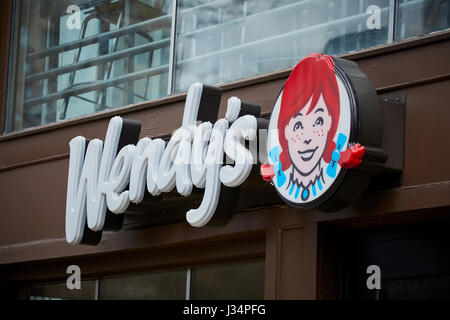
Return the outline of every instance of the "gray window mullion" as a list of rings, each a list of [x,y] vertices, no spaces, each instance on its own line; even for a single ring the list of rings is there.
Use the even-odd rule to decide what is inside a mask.
[[[397,1],[395,0],[390,0],[389,7],[389,13],[388,32],[388,38],[387,43],[393,43],[395,38],[395,25],[396,19]]]
[[[186,279],[186,300],[191,300],[192,284],[192,268],[190,268],[187,270]]]
[[[100,293],[100,279],[96,279],[95,282],[95,296],[94,300],[99,300],[100,298],[99,299]]]
[[[170,45],[169,71],[168,74],[168,95],[172,94],[174,90],[175,80],[175,76],[176,68],[175,70],[176,50],[176,32],[177,18],[177,14],[178,0],[173,0],[171,28]]]

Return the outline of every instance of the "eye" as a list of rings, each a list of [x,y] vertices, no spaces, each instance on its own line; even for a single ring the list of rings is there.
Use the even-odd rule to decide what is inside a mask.
[[[317,125],[318,125],[322,126],[324,121],[323,122],[323,118],[322,117],[318,117],[315,122],[314,126]]]
[[[295,123],[294,127],[294,131],[297,131],[299,129],[303,129],[302,123],[299,121]]]

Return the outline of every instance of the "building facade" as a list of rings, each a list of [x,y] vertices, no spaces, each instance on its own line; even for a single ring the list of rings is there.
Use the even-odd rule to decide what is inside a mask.
[[[241,1],[225,0],[203,1],[103,1],[8,0],[0,2],[0,198],[0,297],[8,299],[82,298],[87,299],[426,299],[450,297],[450,258],[448,228],[450,224],[450,58],[450,1],[413,0],[355,1]],[[194,228],[186,220],[186,211],[199,205],[204,192],[196,190],[187,198],[172,191],[141,206],[131,206],[124,215],[121,231],[104,230],[99,245],[71,245],[66,242],[65,219],[70,140],[77,136],[104,139],[110,118],[117,116],[141,122],[140,137],[169,139],[182,122],[187,90],[194,81],[216,86],[222,90],[219,117],[225,117],[227,99],[234,96],[261,106],[263,118],[269,118],[279,93],[293,68],[301,59],[312,52],[320,52],[352,61],[365,73],[375,89],[380,102],[391,108],[402,105],[405,111],[394,134],[385,139],[401,139],[402,146],[396,150],[402,164],[402,174],[387,185],[370,185],[355,202],[336,212],[323,212],[317,209],[299,209],[285,204],[271,185],[263,181],[257,166],[240,188],[236,208],[226,213],[227,221]],[[66,288],[69,266],[78,266],[81,273],[81,290]],[[381,289],[369,289],[367,268],[373,265],[380,267]]]

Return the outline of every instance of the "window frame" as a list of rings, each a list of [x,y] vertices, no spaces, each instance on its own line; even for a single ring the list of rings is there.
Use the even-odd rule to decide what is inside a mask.
[[[0,81],[0,131],[2,135],[6,135],[7,108],[9,97],[9,84],[10,82],[9,77],[11,70],[10,58],[12,55],[12,42],[14,29],[12,28],[13,20],[13,8],[14,4],[13,0],[7,0],[0,3],[0,70],[5,71],[1,74]]]
[[[259,227],[257,231],[248,230],[243,233],[232,233],[221,239],[203,239],[194,243],[185,240],[182,234],[176,234],[177,225],[166,225],[161,228],[174,234],[174,242],[168,247],[160,243],[166,240],[159,236],[155,239],[156,245],[152,248],[142,248],[138,250],[124,251],[119,250],[104,254],[100,257],[96,255],[72,256],[68,259],[58,259],[49,264],[47,260],[40,261],[32,268],[19,268],[15,270],[9,270],[13,273],[11,282],[0,284],[10,288],[11,292],[17,292],[17,298],[25,298],[21,294],[21,288],[51,284],[61,284],[66,282],[69,275],[65,273],[68,265],[77,264],[81,268],[81,281],[96,281],[96,300],[101,299],[100,288],[102,279],[107,278],[123,277],[143,274],[183,270],[187,272],[186,284],[190,284],[189,289],[186,285],[185,300],[190,300],[192,293],[192,277],[188,275],[188,269],[190,274],[197,268],[256,262],[264,262],[264,296],[266,298],[269,287],[266,286],[267,274],[271,269],[267,269],[266,252],[266,238],[265,229]],[[119,244],[122,240],[110,238],[114,245]],[[145,230],[151,234],[151,230]]]
[[[167,96],[146,102],[124,105],[120,107],[109,110],[97,112],[65,120],[52,122],[42,125],[25,128],[13,131],[8,131],[9,114],[8,107],[10,98],[11,84],[11,68],[12,62],[10,58],[13,54],[14,46],[14,27],[13,29],[15,10],[15,0],[2,1],[1,8],[3,23],[0,27],[1,34],[0,37],[0,70],[7,70],[0,79],[0,142],[4,138],[14,137],[31,134],[59,127],[65,126],[69,124],[82,122],[87,119],[97,119],[104,116],[108,117],[122,113],[126,110],[136,110],[135,107],[149,104],[177,100],[185,98],[186,92],[178,93],[174,92],[176,54],[176,31],[178,15],[177,11],[179,0],[172,0],[172,14],[170,44],[169,50],[170,54],[169,60],[168,85],[168,89]],[[440,30],[423,36],[411,38],[404,40],[395,41],[398,6],[400,0],[389,0],[389,10],[388,33],[387,42],[379,46],[366,48],[355,53],[349,52],[338,55],[338,57],[357,56],[365,56],[367,52],[377,51],[381,49],[384,52],[385,47],[388,51],[391,46],[400,45],[414,41],[420,41],[420,38],[435,37],[439,37],[443,33],[448,33],[449,29]],[[279,78],[283,78],[293,68],[288,68],[246,78],[234,80],[220,85],[222,87],[234,86],[240,83],[246,83],[250,80],[263,78],[269,75],[279,74]]]

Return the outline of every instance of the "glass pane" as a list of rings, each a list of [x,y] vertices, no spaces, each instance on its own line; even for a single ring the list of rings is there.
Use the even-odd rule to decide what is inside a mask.
[[[229,264],[221,266],[216,266],[197,268],[193,270],[192,291],[192,299],[264,299],[264,278],[265,272],[264,261],[234,264]]]
[[[83,300],[95,300],[96,284],[95,280],[90,281],[81,281],[81,289],[68,290],[66,283],[50,284],[32,286],[26,287],[21,289],[20,296],[21,299],[32,300],[66,300],[70,299]]]
[[[186,270],[175,271],[138,275],[100,279],[100,299],[125,299],[129,300],[140,299],[144,300],[161,299],[173,299],[182,300],[186,298]]]
[[[186,90],[192,82],[200,81],[207,84],[217,84],[293,66],[303,57],[312,52],[320,52],[333,55],[383,44],[388,40],[389,0],[376,1],[370,0],[344,0],[340,1],[322,0],[269,0],[265,1],[255,0],[242,1],[238,0],[179,0],[176,35],[176,75],[175,91]]]
[[[450,0],[397,0],[398,5],[396,29],[396,40],[399,40],[422,35],[437,31],[446,29],[450,27]]]
[[[450,299],[450,276],[443,276],[441,277],[428,277],[420,278],[398,279],[386,280],[382,282],[382,292],[383,294],[382,299],[391,300],[433,300]]]
[[[152,99],[167,95],[172,0],[37,0],[16,0],[14,52],[11,63],[13,72],[10,76],[10,94],[7,127],[7,132],[45,124]],[[77,5],[80,11],[72,9],[67,14],[68,6]]]

